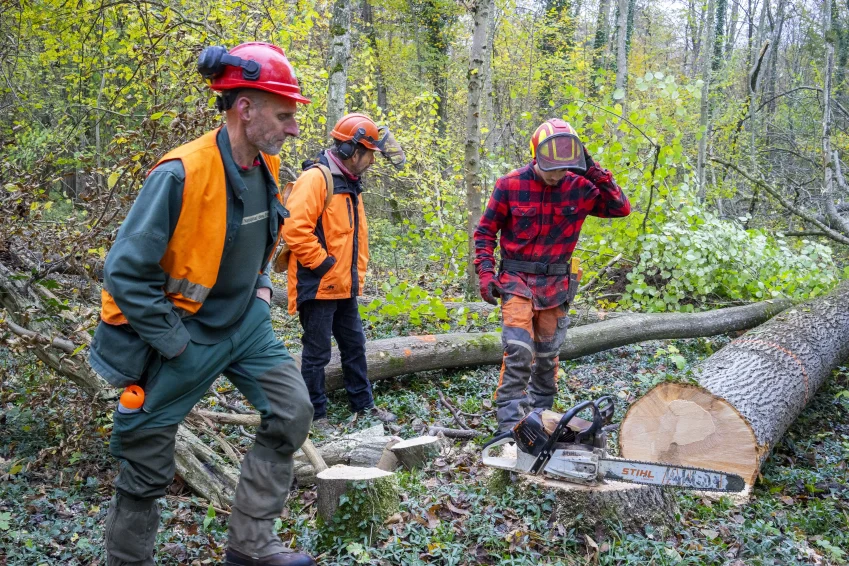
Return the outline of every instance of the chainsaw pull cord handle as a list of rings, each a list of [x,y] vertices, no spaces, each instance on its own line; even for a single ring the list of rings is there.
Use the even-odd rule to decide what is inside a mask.
[[[544,445],[542,450],[537,458],[531,468],[530,473],[537,474],[547,463],[550,459],[553,452],[553,447],[559,437],[562,431],[575,416],[587,408],[592,407],[595,415],[598,411],[593,402],[589,400],[581,403],[571,408],[563,415],[554,431]],[[585,434],[585,430],[578,434]],[[593,429],[591,425],[588,430]]]

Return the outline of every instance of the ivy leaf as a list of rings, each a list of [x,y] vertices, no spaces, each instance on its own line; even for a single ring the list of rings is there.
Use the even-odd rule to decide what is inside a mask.
[[[613,99],[616,100],[620,100],[624,98],[626,93],[624,89],[622,88],[617,88],[613,93]]]

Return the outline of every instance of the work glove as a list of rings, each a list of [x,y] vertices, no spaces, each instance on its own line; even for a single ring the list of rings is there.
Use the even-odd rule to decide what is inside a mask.
[[[585,145],[582,144],[583,148],[586,165],[586,169],[584,175],[585,177],[587,172],[589,172],[592,167],[596,165],[596,164],[587,150]]]
[[[480,294],[484,301],[493,305],[498,305],[497,298],[500,296],[494,280],[495,274],[491,271],[484,271],[479,274],[479,282]]]

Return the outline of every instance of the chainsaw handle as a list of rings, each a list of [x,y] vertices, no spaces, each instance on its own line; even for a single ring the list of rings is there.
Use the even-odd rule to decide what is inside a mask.
[[[594,403],[595,406],[603,420],[603,425],[608,425],[612,420],[615,409],[615,399],[609,395],[598,398]]]
[[[586,409],[591,407],[594,413],[593,424],[585,431],[578,433],[579,437],[594,429],[596,420],[601,420],[596,418],[598,411],[593,402],[588,400],[578,404],[570,409],[563,415],[554,431],[544,445],[539,455],[531,468],[531,473],[536,474],[539,470],[543,468],[550,458],[553,452],[553,447],[559,438],[563,430],[574,417]]]

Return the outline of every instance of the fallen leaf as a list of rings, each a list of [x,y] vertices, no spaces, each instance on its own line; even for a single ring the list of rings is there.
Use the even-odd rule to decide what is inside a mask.
[[[778,498],[781,502],[787,505],[792,505],[796,502],[795,501],[792,497],[788,496],[782,496]]]
[[[449,510],[456,514],[465,515],[469,515],[470,513],[468,510],[459,508],[454,505],[449,501],[448,500],[445,504],[445,505]]]
[[[706,529],[700,529],[700,532],[706,536],[708,540],[712,540],[718,537],[719,536],[719,532],[714,530]]]

